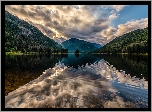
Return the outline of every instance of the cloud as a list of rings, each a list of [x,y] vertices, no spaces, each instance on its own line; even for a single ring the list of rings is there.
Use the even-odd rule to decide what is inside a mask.
[[[111,9],[116,11],[119,12],[125,7],[129,5],[102,5],[100,6],[104,9]]]
[[[106,42],[108,42],[115,38],[116,37],[115,34],[117,30],[116,28],[109,26],[109,27],[101,32],[102,38],[103,36],[106,40]]]
[[[124,24],[120,24],[118,25],[118,29],[115,35],[117,36],[121,36],[122,34],[127,33],[134,30],[138,29],[142,29],[146,27],[148,27],[148,18],[143,18],[140,20],[136,20],[128,21]]]
[[[115,27],[110,26],[106,29],[102,30],[101,35],[101,36],[106,38],[108,40],[105,42],[108,42],[119,36],[124,35],[122,34],[128,33],[134,30],[138,29],[142,29],[146,27],[148,27],[148,18],[143,18],[140,20],[136,20],[128,21],[124,24],[120,24],[119,23],[118,28],[113,28]]]
[[[103,45],[113,39],[117,36],[122,35],[122,34],[137,28],[141,28],[146,27],[146,21],[148,21],[148,19],[144,19],[140,21],[129,21],[125,24],[122,24],[118,25],[118,28],[113,28],[115,27],[110,26],[111,22],[119,17],[119,12],[125,7],[127,6],[123,5],[38,5],[40,6],[34,5],[6,5],[4,9],[24,20],[35,26],[47,36],[56,41],[60,43],[63,41],[74,37],[75,38],[83,39],[83,40],[96,43]]]
[[[110,13],[109,18],[111,21],[119,17],[120,14],[119,13],[122,9],[123,11],[124,6],[125,7],[129,5],[103,5],[102,7],[105,9],[111,9],[111,13],[110,11],[111,15]]]
[[[61,44],[62,42],[66,40],[67,39],[60,37],[62,38],[57,38],[53,39],[58,43]]]
[[[113,20],[119,17],[119,14],[115,13],[112,13],[109,17],[110,20]]]
[[[116,31],[117,30],[113,27],[108,27],[108,28],[102,31],[101,34],[102,36],[107,37],[111,35],[115,35],[114,34]]]
[[[118,12],[120,12],[123,8],[127,6],[128,5],[109,5],[110,8],[114,9]]]

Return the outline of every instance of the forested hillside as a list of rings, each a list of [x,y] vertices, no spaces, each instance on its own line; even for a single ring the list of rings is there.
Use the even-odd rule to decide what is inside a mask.
[[[21,52],[25,53],[26,52],[45,52],[43,53],[50,52],[48,53],[55,52],[60,52],[61,48],[62,48],[58,43],[46,36],[37,28],[29,24],[29,23],[19,19],[19,18],[13,15],[6,11],[5,12],[5,52]]]
[[[131,53],[129,54],[138,53],[136,54],[143,53],[148,53],[148,28],[143,28],[145,29],[138,29],[131,32],[125,34],[116,38],[108,43],[100,49],[97,51],[95,52],[106,53]]]
[[[66,49],[68,49],[69,52],[75,52],[77,49],[81,52],[88,52],[96,50],[100,47],[101,47],[99,44],[87,42],[88,41],[80,40],[75,38],[71,38],[71,39],[65,41],[61,43],[62,47]]]

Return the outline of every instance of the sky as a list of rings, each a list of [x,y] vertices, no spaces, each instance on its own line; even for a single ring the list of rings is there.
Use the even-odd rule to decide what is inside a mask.
[[[97,43],[103,46],[104,45],[112,40],[117,37],[134,30],[138,29],[142,29],[146,27],[148,27],[148,5],[5,5],[5,10],[16,16],[21,19],[26,21],[39,29],[42,33],[60,44],[62,42],[71,38],[77,38],[81,40],[83,40],[94,43]]]

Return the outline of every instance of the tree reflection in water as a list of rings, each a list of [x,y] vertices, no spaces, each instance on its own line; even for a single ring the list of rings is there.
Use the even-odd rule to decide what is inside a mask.
[[[124,73],[130,74],[132,77],[135,76],[142,79],[144,77],[147,81],[148,79],[148,57],[146,56],[141,56],[131,55],[133,56],[127,55],[97,55],[81,54],[77,55],[73,54],[65,54],[63,55],[31,55],[23,56],[6,56],[5,65],[5,94],[12,91],[25,84],[35,79],[41,75],[43,71],[49,68],[53,68],[57,62],[58,63],[60,61],[66,65],[67,66],[72,67],[78,69],[78,65],[81,66],[85,66],[87,62],[89,66],[91,64],[92,64],[99,61],[99,60],[103,59],[107,61],[112,65],[118,70],[122,70],[126,72]]]
[[[107,61],[101,59],[98,63],[90,64],[91,65],[86,64],[85,66],[78,69],[69,66],[69,68],[60,62],[52,68],[46,69],[40,77],[23,86],[9,94],[5,98],[5,107],[8,108],[12,107],[19,108],[76,108],[131,108],[148,108],[148,82],[141,79],[141,80],[133,78],[128,75],[118,71],[113,66],[109,65]],[[21,100],[23,101],[18,104]]]
[[[75,55],[78,59],[79,55],[79,54],[75,54]]]

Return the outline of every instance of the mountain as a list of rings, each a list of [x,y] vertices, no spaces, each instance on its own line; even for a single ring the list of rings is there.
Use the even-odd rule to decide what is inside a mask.
[[[143,29],[138,29],[125,34],[121,36],[117,37],[98,50],[98,52],[103,53],[131,53],[129,54],[136,53],[148,53],[148,27]]]
[[[65,41],[61,43],[61,45],[64,49],[68,49],[68,52],[75,52],[77,49],[81,52],[90,52],[95,50],[98,49],[99,45],[94,43],[86,42],[88,41],[80,40],[75,38],[71,38],[71,39]]]
[[[96,48],[101,48],[102,46],[100,44],[92,43]]]
[[[17,51],[24,52],[54,52],[59,51],[62,47],[58,43],[46,36],[37,28],[33,26],[27,22],[24,21],[13,15],[6,11],[5,12],[5,51],[8,52],[14,51],[17,52]]]

